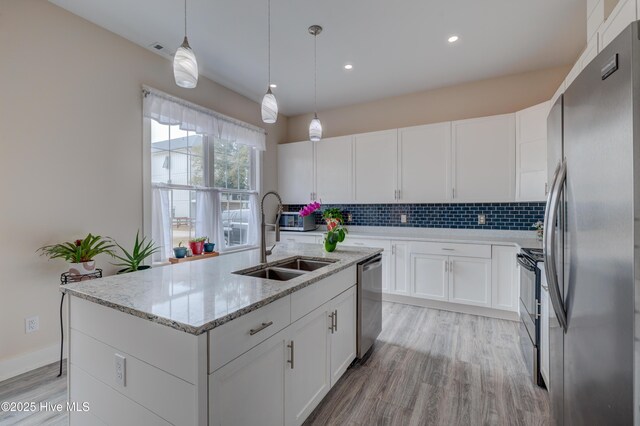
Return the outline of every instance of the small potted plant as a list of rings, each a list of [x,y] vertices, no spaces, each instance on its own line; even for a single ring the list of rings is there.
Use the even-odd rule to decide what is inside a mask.
[[[214,251],[215,243],[211,243],[208,237],[207,237],[206,241],[204,244],[204,252],[207,253],[211,253]]]
[[[121,261],[120,263],[113,264],[124,268],[118,271],[118,274],[133,272],[150,268],[151,266],[147,265],[143,265],[144,260],[155,253],[159,251],[159,249],[152,240],[147,241],[145,236],[140,241],[139,236],[139,232],[137,232],[132,252],[129,252],[116,242],[115,243],[122,252],[122,255],[114,254],[115,258]]]
[[[342,211],[338,208],[328,208],[323,211],[323,218],[327,225],[327,233],[325,234],[324,247],[327,252],[332,252],[336,249],[338,242],[343,242],[346,237],[347,229],[343,227],[343,223],[344,223]]]
[[[542,241],[544,232],[544,223],[541,221],[539,220],[533,224],[532,227],[536,229],[536,233],[537,237],[538,240]]]
[[[110,239],[99,236],[95,236],[90,233],[83,239],[79,239],[72,242],[67,242],[51,245],[44,246],[38,249],[41,255],[46,256],[50,259],[55,259],[60,258],[70,263],[69,273],[73,275],[86,275],[95,272],[95,257],[101,254],[107,254],[113,257],[114,255],[113,251],[114,245]]]
[[[189,248],[191,249],[192,253],[194,256],[201,255],[203,252],[204,248],[204,244],[207,239],[207,237],[198,237],[196,238],[190,239],[189,244]]]
[[[175,258],[181,259],[179,258],[185,258],[187,254],[187,248],[182,246],[183,242],[181,241],[178,246],[173,248]]]

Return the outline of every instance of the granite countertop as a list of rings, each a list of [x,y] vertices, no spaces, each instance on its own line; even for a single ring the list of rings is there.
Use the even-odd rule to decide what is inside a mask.
[[[62,292],[188,333],[198,335],[259,308],[373,256],[383,249],[340,247],[332,253],[326,253],[320,244],[278,244],[268,259],[269,263],[296,256],[336,260],[336,262],[287,281],[277,281],[240,275],[231,273],[260,264],[260,250],[256,249],[190,262],[151,268],[147,270],[61,286]]]
[[[535,231],[515,231],[468,229],[425,228],[405,227],[354,227],[347,226],[350,236],[359,238],[382,239],[392,239],[414,241],[453,242],[473,244],[515,245],[520,248],[542,248],[542,243],[535,237]],[[304,232],[290,231],[281,231],[284,234],[322,235],[324,226],[320,226],[317,230]]]

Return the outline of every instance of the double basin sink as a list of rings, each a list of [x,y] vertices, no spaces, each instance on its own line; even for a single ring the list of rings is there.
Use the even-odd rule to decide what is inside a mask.
[[[311,258],[299,257],[286,259],[279,262],[267,265],[259,269],[252,268],[234,272],[235,274],[279,281],[287,281],[300,276],[304,274],[325,267],[337,261],[335,260],[320,260]]]

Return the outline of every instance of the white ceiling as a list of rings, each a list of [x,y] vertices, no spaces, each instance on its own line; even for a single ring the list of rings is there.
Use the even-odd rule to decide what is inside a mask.
[[[306,32],[309,25],[318,24],[325,28],[318,37],[318,106],[320,110],[481,79],[568,64],[574,61],[584,46],[586,35],[586,0],[272,0],[272,81],[279,86],[275,90],[281,112],[288,115],[313,111],[313,37]],[[231,89],[257,101],[261,99],[267,87],[267,0],[189,0],[189,41],[197,56],[201,73]],[[56,4],[144,47],[158,41],[172,54],[183,39],[183,0],[49,0]],[[457,43],[450,45],[446,40],[452,33],[461,36]],[[354,69],[346,72],[342,66],[352,62]]]

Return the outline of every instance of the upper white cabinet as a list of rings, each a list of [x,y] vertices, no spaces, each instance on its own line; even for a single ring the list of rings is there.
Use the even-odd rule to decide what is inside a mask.
[[[397,158],[397,129],[393,130],[354,135],[355,175],[355,201],[359,203],[391,203],[395,201],[397,196],[396,176]]]
[[[314,199],[314,150],[313,143],[309,141],[302,142],[283,144],[278,145],[278,191],[282,198],[283,203],[288,204],[305,204]]]
[[[453,181],[452,196],[454,202],[488,202],[513,201],[515,197],[515,114],[500,115],[452,122]]]
[[[324,139],[315,144],[316,197],[326,203],[336,204],[339,203],[349,203],[353,201],[353,136],[339,137]]]
[[[545,201],[547,181],[547,158],[546,153],[547,131],[546,121],[550,106],[548,102],[544,102],[516,113],[516,201]]]
[[[451,122],[404,128],[398,130],[398,200],[405,203],[443,202],[449,200],[451,184]]]
[[[599,36],[600,50],[604,49],[607,45],[631,23],[635,21],[638,13],[636,0],[620,0],[604,23],[603,23],[599,32]]]

